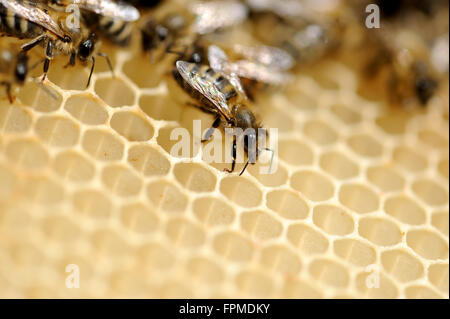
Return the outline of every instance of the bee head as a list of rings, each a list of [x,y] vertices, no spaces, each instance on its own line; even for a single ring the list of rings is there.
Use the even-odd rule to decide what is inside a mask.
[[[28,57],[25,53],[21,52],[18,56],[17,59],[17,63],[15,69],[15,78],[16,78],[18,82],[23,83],[25,80],[26,76],[28,72]]]
[[[242,105],[235,106],[235,126],[244,130],[243,142],[244,150],[248,153],[249,162],[253,164],[255,163],[258,156],[258,132],[259,126],[257,123],[254,113],[247,107]]]
[[[82,41],[79,46],[78,49],[78,58],[82,61],[86,61],[93,54],[95,46],[96,41],[96,37],[95,33],[91,33],[87,39]]]

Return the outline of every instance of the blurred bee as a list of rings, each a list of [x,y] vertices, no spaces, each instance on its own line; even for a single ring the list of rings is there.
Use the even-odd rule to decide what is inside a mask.
[[[66,7],[70,5],[77,5],[80,9],[86,25],[102,34],[107,39],[115,44],[122,46],[128,45],[131,39],[134,26],[132,22],[137,21],[140,17],[139,11],[133,6],[124,2],[118,2],[111,0],[49,0],[53,4],[62,7]]]
[[[438,76],[431,63],[429,58],[428,49],[424,48],[413,38],[404,34],[395,35],[394,33],[370,33],[371,40],[366,42],[365,46],[370,46],[373,53],[365,67],[366,76],[371,79],[379,75],[385,76],[386,86],[389,100],[394,104],[399,105],[406,103],[416,96],[421,105],[426,105],[429,100],[434,94],[438,87]],[[399,41],[400,37],[406,41]]]
[[[27,55],[23,52],[17,52],[9,48],[5,48],[1,47],[0,50],[0,85],[5,87],[8,98],[11,104],[13,102],[12,89],[12,85],[15,84],[21,85],[25,82],[28,71],[28,59]]]
[[[214,129],[218,128],[220,124],[233,128],[240,128],[245,132],[246,129],[251,129],[251,133],[244,135],[244,150],[247,154],[248,160],[239,175],[242,175],[249,163],[254,164],[258,157],[261,150],[273,151],[267,148],[260,149],[258,146],[258,133],[261,126],[257,121],[255,115],[252,111],[246,104],[246,99],[242,97],[239,92],[223,73],[216,71],[209,66],[183,61],[176,61],[176,67],[173,71],[173,76],[182,89],[184,89],[189,95],[200,103],[200,108],[204,111],[215,115],[215,119],[211,128],[207,130],[202,142],[209,140],[213,133]],[[224,169],[229,173],[233,172],[235,168],[237,151],[237,142],[236,135],[233,136],[232,157],[233,161],[230,169]]]

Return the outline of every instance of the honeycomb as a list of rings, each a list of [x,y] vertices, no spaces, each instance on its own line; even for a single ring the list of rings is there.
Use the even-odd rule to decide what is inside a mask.
[[[172,128],[185,127],[192,133],[193,120],[201,120],[202,130],[212,125],[212,117],[185,103],[186,96],[170,76],[170,58],[153,64],[134,42],[131,48],[122,49],[103,43],[102,50],[108,53],[114,64],[114,77],[105,62],[99,60],[90,87],[84,89],[89,69],[79,66],[64,70],[65,59],[54,59],[47,80],[40,86],[32,77],[18,90],[13,104],[0,92],[0,297],[17,298],[242,298],[449,298],[449,120],[448,79],[426,108],[396,109],[386,105],[383,99],[362,94],[360,74],[346,59],[327,58],[296,74],[294,82],[286,87],[261,93],[255,102],[265,127],[279,128],[278,169],[273,175],[259,174],[259,164],[252,166],[241,176],[223,172],[224,164],[206,164],[199,151],[188,158],[170,155],[170,149],[177,142],[170,139]],[[71,265],[79,268],[79,288],[73,288],[66,285]],[[33,70],[37,78],[41,70]]]

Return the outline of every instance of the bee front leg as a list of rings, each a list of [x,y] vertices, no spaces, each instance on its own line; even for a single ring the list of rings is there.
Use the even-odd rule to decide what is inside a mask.
[[[34,39],[30,42],[23,45],[21,48],[23,52],[26,52],[30,50],[43,41],[44,41],[46,36],[45,35],[41,35]]]
[[[73,51],[70,56],[70,59],[69,62],[63,67],[66,68],[70,66],[75,66],[76,60],[76,53],[77,52]]]
[[[209,128],[205,134],[204,138],[201,141],[202,143],[208,141],[211,137],[215,129],[219,126],[221,122],[221,118],[220,115],[217,115],[217,116],[211,127]]]
[[[237,145],[236,136],[233,136],[232,156],[232,164],[231,169],[225,169],[223,170],[229,173],[232,173],[234,171],[236,162],[237,149]]]
[[[44,69],[43,67],[44,74],[42,78],[42,81],[44,81],[47,75],[49,68],[50,62],[53,57],[53,41],[48,41],[46,49],[46,57],[44,61]]]

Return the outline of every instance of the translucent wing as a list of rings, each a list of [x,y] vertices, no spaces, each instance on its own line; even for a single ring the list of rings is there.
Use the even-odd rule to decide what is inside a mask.
[[[21,17],[42,27],[56,35],[62,38],[66,36],[57,23],[46,13],[42,10],[36,6],[36,4],[30,1],[6,0],[0,0],[1,4],[8,9],[12,10],[13,12]]]
[[[139,11],[135,7],[131,5],[121,1],[105,0],[71,0],[72,3],[80,6],[80,8],[93,12],[100,15],[120,19],[124,21],[134,21],[138,20],[140,16]]]
[[[208,46],[208,59],[210,63],[211,68],[212,68],[216,71],[223,73],[228,80],[243,97],[247,100],[247,96],[244,90],[240,80],[237,74],[230,67],[230,62],[225,52],[221,49],[214,45]]]
[[[194,32],[198,34],[208,34],[220,29],[226,28],[240,23],[247,17],[248,11],[247,7],[243,4],[237,1],[231,0],[215,0],[207,2],[196,2],[189,7],[190,11],[196,16],[192,26]]]
[[[212,82],[208,81],[201,77],[197,72],[191,71],[194,64],[183,61],[177,61],[176,66],[178,71],[183,78],[192,88],[196,90],[209,100],[217,109],[218,112],[225,117],[226,121],[232,118],[227,102],[226,96],[215,87]]]
[[[246,78],[269,84],[275,85],[279,85],[284,84],[292,80],[292,75],[278,70],[272,69],[262,64],[250,61],[244,60],[240,60],[233,63],[228,67],[236,74],[240,77]]]
[[[246,60],[253,61],[260,63],[266,66],[276,70],[288,70],[293,66],[295,62],[293,57],[288,53],[282,49],[275,47],[261,45],[257,46],[247,46],[236,44],[233,48],[235,52],[243,56]]]
[[[277,14],[282,17],[294,17],[299,16],[303,14],[305,10],[299,0],[246,0],[246,2],[251,9],[255,11],[271,11]]]

